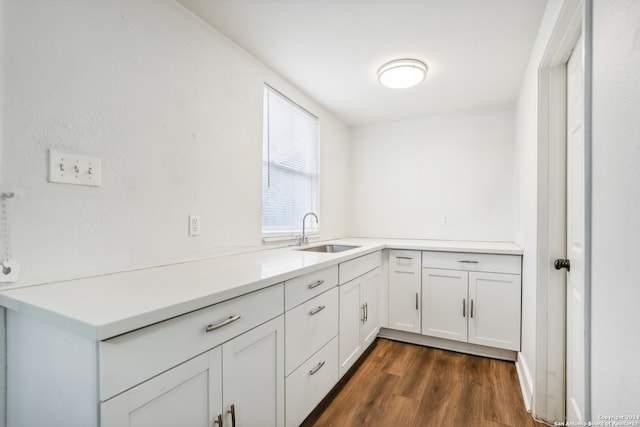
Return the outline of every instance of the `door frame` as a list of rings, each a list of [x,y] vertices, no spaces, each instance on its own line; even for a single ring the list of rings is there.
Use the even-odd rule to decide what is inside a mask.
[[[591,24],[592,0],[565,0],[539,67],[538,108],[538,207],[536,321],[536,354],[534,388],[532,412],[535,417],[550,422],[565,420],[565,390],[566,275],[553,269],[553,259],[566,258],[566,106],[566,64],[580,33],[584,32],[585,46],[584,72],[585,128],[585,252],[585,384],[585,418],[590,418],[590,338],[591,192],[591,45],[592,31]]]

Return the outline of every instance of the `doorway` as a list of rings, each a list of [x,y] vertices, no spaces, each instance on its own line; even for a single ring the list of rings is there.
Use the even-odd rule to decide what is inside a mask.
[[[566,273],[554,269],[554,260],[574,257],[570,243],[575,238],[581,242],[582,257],[588,255],[588,234],[576,235],[575,229],[585,230],[585,212],[568,211],[576,184],[582,185],[582,194],[586,194],[585,145],[572,145],[569,152],[568,136],[575,126],[567,113],[579,115],[583,120],[577,136],[589,128],[586,116],[589,95],[587,86],[589,69],[586,58],[590,51],[581,47],[590,45],[590,0],[565,0],[539,68],[538,215],[536,319],[536,354],[534,388],[532,411],[534,416],[547,422],[564,421],[566,416],[585,419],[589,417],[588,337],[588,287],[579,287],[574,295],[574,287],[565,285]],[[583,90],[581,100],[573,100],[583,106],[582,110],[572,113],[568,93],[568,68],[571,68],[570,57],[578,50],[586,55],[582,58],[574,57],[573,65],[585,63],[585,76],[577,83]],[[586,281],[574,273],[583,270],[586,264],[579,262],[579,255],[568,278],[576,283]],[[572,156],[582,157],[583,170],[567,170]],[[573,309],[567,318],[567,305],[583,307],[580,313]],[[567,324],[571,330],[580,329],[581,335],[565,334]],[[581,34],[586,38],[574,51]],[[573,370],[566,383],[568,368]],[[575,173],[580,179],[567,175]],[[571,358],[571,363],[566,364],[567,358]],[[582,152],[575,152],[577,146]],[[582,361],[576,364],[573,359]]]

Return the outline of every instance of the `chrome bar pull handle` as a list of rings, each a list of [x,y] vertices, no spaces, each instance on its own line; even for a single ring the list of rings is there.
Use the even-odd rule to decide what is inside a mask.
[[[219,427],[223,427],[223,418],[221,414],[219,414],[214,422],[215,425],[216,423]]]
[[[366,322],[365,317],[365,306],[366,305],[362,304],[361,309],[361,322],[364,324]]]
[[[418,310],[419,310],[419,294],[420,293],[416,292],[415,299],[415,309]]]
[[[219,323],[214,325],[212,324],[208,325],[205,330],[207,333],[218,329],[228,325],[240,319],[241,318],[240,314],[235,316],[231,316],[227,319]]]
[[[397,259],[409,260],[413,260],[413,258],[412,257],[404,256],[396,256]]]
[[[463,317],[466,317],[466,299],[463,299],[462,309],[462,313]]]
[[[320,312],[326,308],[325,304],[310,311],[309,314],[312,316]]]
[[[473,318],[474,316],[474,301],[472,298],[470,301],[470,318]]]
[[[416,273],[412,271],[409,271],[395,270],[392,272],[399,274],[408,274],[413,275]]]
[[[313,283],[308,285],[309,290],[310,289],[313,289],[321,285],[326,281],[323,280],[319,280]]]
[[[318,365],[311,370],[310,369],[309,374],[310,376],[315,374],[316,373],[325,365],[325,361],[321,361],[323,362],[318,363]]]
[[[230,408],[227,413],[231,414],[232,422],[232,427],[235,427],[236,425],[236,420],[235,405],[233,404],[231,404]]]
[[[369,321],[368,320],[368,303],[365,303],[365,322]]]
[[[462,263],[477,264],[480,262],[476,260],[461,260],[458,262]]]

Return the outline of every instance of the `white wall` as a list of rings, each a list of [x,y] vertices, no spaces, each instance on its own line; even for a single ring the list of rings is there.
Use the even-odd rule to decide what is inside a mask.
[[[515,211],[513,173],[514,137],[514,114],[512,108],[430,116],[406,120],[366,125],[354,128],[352,132],[353,214],[352,235],[358,236],[458,240],[512,241]],[[441,225],[444,214],[448,216],[449,225]]]
[[[18,194],[11,204],[12,253],[22,268],[20,284],[37,283],[132,269],[261,248],[260,211],[263,81],[269,83],[320,117],[322,137],[321,203],[322,239],[347,236],[349,194],[343,183],[348,182],[349,132],[340,121],[172,0],[106,0],[94,1],[2,0],[4,15],[2,22],[4,87],[1,179],[0,188]],[[99,188],[47,183],[47,149],[53,149],[103,158],[103,186]],[[186,235],[188,214],[201,214],[202,236],[193,238]]]
[[[597,421],[599,416],[640,415],[640,372],[637,367],[640,350],[638,304],[640,300],[640,280],[635,270],[640,254],[640,65],[640,3],[636,0],[599,0],[593,2],[593,77],[592,142],[593,146],[592,233],[592,418]]]
[[[524,77],[517,101],[515,123],[516,145],[515,151],[518,215],[516,221],[515,241],[524,249],[522,280],[522,334],[521,351],[519,355],[519,368],[523,371],[521,381],[525,381],[525,389],[527,404],[532,403],[536,370],[536,313],[538,277],[537,279],[538,194],[538,70],[544,53],[559,15],[563,0],[549,0],[538,33]]]

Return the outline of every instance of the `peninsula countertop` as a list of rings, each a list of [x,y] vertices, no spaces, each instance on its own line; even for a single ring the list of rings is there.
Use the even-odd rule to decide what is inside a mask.
[[[96,341],[103,340],[193,311],[279,283],[301,275],[384,249],[397,249],[522,255],[522,249],[514,243],[362,238],[347,238],[325,242],[313,242],[310,247],[322,243],[334,243],[359,246],[353,249],[338,253],[303,251],[298,247],[277,248],[143,269],[0,291],[0,305],[24,313],[68,331]]]

